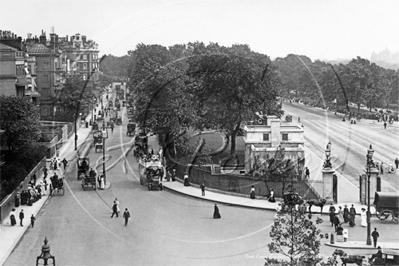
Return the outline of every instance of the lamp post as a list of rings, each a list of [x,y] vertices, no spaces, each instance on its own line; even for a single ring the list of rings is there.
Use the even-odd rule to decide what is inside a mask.
[[[332,144],[329,140],[329,142],[326,147],[325,153],[326,157],[326,159],[323,166],[325,168],[331,168],[332,166],[330,160],[331,160],[330,155],[331,157],[331,148]]]
[[[372,159],[374,151],[372,148],[372,147],[371,143],[370,146],[367,152],[367,156],[366,154],[367,160],[367,178],[368,176],[367,183],[367,236],[366,245],[371,245],[371,225],[370,200],[370,185],[371,169]]]
[[[36,266],[39,265],[39,263],[40,260],[43,260],[43,264],[40,264],[40,265],[49,265],[48,262],[48,260],[52,260],[52,264],[50,265],[55,265],[55,257],[50,254],[50,246],[46,243],[48,243],[47,237],[45,237],[44,244],[42,247],[42,252],[37,258],[36,262]]]
[[[105,159],[105,140],[108,136],[107,131],[105,125],[105,119],[103,119],[102,138],[103,136],[103,170],[104,184],[104,188],[106,184],[106,176]]]

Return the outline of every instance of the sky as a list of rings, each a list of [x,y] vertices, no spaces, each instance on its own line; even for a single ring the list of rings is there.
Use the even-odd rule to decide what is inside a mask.
[[[60,36],[69,36],[79,33],[99,44],[100,55],[109,54],[116,56],[126,55],[129,50],[134,50],[138,43],[151,44],[159,44],[165,46],[198,41],[206,43],[212,42],[227,46],[234,44],[248,44],[252,50],[269,56],[273,59],[277,57],[284,57],[291,53],[308,56],[313,60],[328,60],[349,59],[360,56],[369,60],[372,52],[380,52],[387,49],[393,52],[399,52],[399,0],[244,0],[92,0],[1,0],[1,6],[3,11],[0,17],[0,29],[10,31],[25,39],[28,33],[39,36],[42,30],[49,34],[54,26],[54,32]]]

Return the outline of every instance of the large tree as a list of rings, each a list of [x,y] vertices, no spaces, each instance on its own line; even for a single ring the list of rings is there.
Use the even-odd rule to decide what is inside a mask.
[[[28,98],[13,96],[6,96],[2,95],[0,98],[0,128],[5,131],[1,139],[2,144],[8,145],[9,150],[15,150],[25,145],[29,145],[41,138],[41,128],[39,111]]]
[[[196,113],[201,119],[196,121],[195,127],[199,129],[206,128],[210,128],[218,130],[225,133],[230,139],[231,147],[230,152],[231,156],[235,154],[236,144],[235,139],[243,123],[247,121],[258,119],[256,112],[261,112],[264,114],[282,116],[282,111],[277,100],[278,94],[279,79],[275,70],[268,56],[253,52],[247,45],[234,45],[231,47],[225,47],[212,43],[206,46],[202,43],[190,43],[188,48],[192,51],[192,55],[189,59],[189,67],[188,74],[194,78],[188,89],[190,94],[195,96],[196,101],[192,103]]]

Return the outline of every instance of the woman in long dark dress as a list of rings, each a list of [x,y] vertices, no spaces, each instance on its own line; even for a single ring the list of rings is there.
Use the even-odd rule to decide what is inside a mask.
[[[220,219],[221,217],[219,210],[217,206],[217,205],[216,203],[214,207],[214,211],[213,218],[216,219]]]
[[[333,203],[331,203],[331,205],[329,209],[329,213],[331,225],[332,227],[334,224],[334,218],[336,209],[335,208],[333,205]]]
[[[13,208],[10,214],[10,221],[12,226],[14,226],[16,224],[16,220],[15,215],[16,217],[15,210],[14,208]]]
[[[184,186],[190,186],[190,184],[188,179],[188,175],[189,174],[185,173],[184,178]]]
[[[349,221],[349,209],[348,209],[346,204],[345,203],[343,213],[344,223],[350,222]]]
[[[250,197],[251,199],[255,199],[255,190],[254,186],[252,186],[250,192]]]

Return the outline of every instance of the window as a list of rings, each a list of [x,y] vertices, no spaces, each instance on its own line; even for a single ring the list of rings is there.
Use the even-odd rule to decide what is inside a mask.
[[[83,69],[86,70],[87,68],[87,64],[85,62],[83,65]]]
[[[283,133],[282,136],[282,141],[288,141],[288,134],[287,133]]]
[[[263,134],[263,141],[269,141],[269,134]]]
[[[46,98],[50,96],[50,93],[49,88],[42,88],[40,94],[43,95],[41,96]]]
[[[43,82],[48,82],[49,80],[48,79],[48,75],[43,75]]]
[[[24,66],[22,65],[16,65],[16,75],[25,75],[24,70]]]
[[[82,76],[83,80],[86,80],[86,75],[84,75]]]
[[[82,57],[83,60],[87,60],[87,54],[83,54]]]

